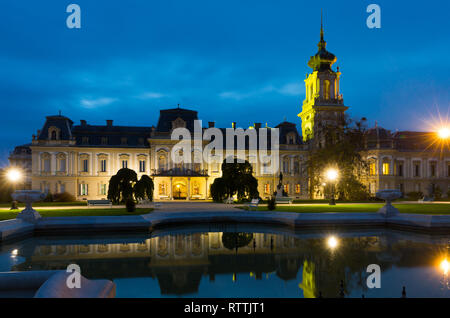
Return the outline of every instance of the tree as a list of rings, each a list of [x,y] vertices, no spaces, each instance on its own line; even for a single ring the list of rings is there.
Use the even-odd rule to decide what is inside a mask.
[[[139,181],[138,180],[134,187],[135,196],[137,200],[148,200],[152,201],[153,199],[154,184],[152,179],[148,176],[147,175],[143,175]]]
[[[211,187],[211,194],[214,201],[219,202],[228,197],[233,197],[236,193],[239,201],[245,198],[256,198],[260,195],[257,189],[258,185],[258,181],[253,175],[251,164],[247,161],[243,162],[238,162],[236,158],[232,163],[227,163],[225,159],[222,165],[222,177],[215,180]]]
[[[367,199],[369,195],[367,187],[360,182],[362,176],[366,175],[368,166],[361,153],[364,148],[365,119],[364,118],[359,122],[353,122],[347,118],[338,127],[334,126],[323,126],[318,136],[319,142],[316,141],[315,147],[311,147],[307,164],[309,180],[309,189],[311,197],[327,181],[324,176],[324,172],[330,167],[335,167],[339,172],[339,178],[336,185],[337,193],[340,200],[360,200]]]
[[[123,168],[118,171],[116,175],[112,176],[109,182],[108,197],[114,204],[124,203],[129,199],[133,199],[134,191],[134,186],[137,181],[137,176],[136,172],[132,170],[127,168]]]
[[[224,232],[222,236],[222,242],[224,246],[228,249],[232,250],[247,246],[249,244],[250,244],[253,239],[253,233],[242,233],[228,232]]]

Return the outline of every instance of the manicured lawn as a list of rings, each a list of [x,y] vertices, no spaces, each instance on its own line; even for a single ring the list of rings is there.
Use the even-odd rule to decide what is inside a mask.
[[[339,203],[333,207],[327,204],[315,204],[298,206],[282,205],[277,205],[276,211],[288,212],[305,213],[341,212],[376,212],[385,204],[379,203],[381,204],[351,204]],[[402,213],[421,214],[450,214],[450,204],[396,204],[392,204]],[[258,211],[267,211],[267,205],[259,206]]]
[[[83,216],[109,216],[132,215],[139,215],[148,213],[152,211],[152,208],[138,208],[135,212],[131,213],[127,212],[125,208],[121,209],[113,209],[109,208],[103,209],[73,209],[55,210],[41,209],[37,208],[36,210],[39,212],[42,217],[60,217]],[[20,210],[0,210],[0,220],[14,219],[20,211]]]

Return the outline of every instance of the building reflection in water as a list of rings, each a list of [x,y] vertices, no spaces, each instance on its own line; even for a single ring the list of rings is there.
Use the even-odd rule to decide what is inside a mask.
[[[339,237],[328,238],[328,244],[324,244],[325,236],[318,234],[303,238],[281,234],[257,233],[208,232],[210,233],[185,233],[162,235],[140,240],[114,241],[87,240],[84,244],[76,244],[63,238],[59,239],[34,238],[16,253],[26,260],[22,263],[14,266],[13,270],[40,270],[65,269],[68,264],[75,263],[81,267],[83,275],[89,278],[104,278],[111,279],[139,277],[150,277],[158,280],[161,294],[166,295],[196,294],[203,276],[209,277],[209,282],[214,282],[217,275],[227,275],[238,284],[237,274],[245,273],[256,280],[271,279],[273,273],[281,281],[296,281],[299,288],[297,297],[313,298],[321,294],[325,297],[337,297],[339,282],[344,279],[346,294],[350,294],[352,289],[364,290],[368,264],[379,264],[384,271],[393,266],[418,266],[426,263],[434,254],[436,249],[434,244],[422,243],[420,249],[413,248],[410,241],[394,235],[381,236],[375,235]]]

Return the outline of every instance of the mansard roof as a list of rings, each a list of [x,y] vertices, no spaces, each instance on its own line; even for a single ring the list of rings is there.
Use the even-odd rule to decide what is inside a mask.
[[[150,136],[153,127],[118,126],[110,125],[95,125],[81,124],[73,127],[73,135],[77,146],[117,147],[148,147],[149,145],[147,140]]]
[[[180,108],[175,108],[173,109],[160,110],[160,115],[156,129],[156,132],[170,132],[172,128],[172,122],[179,118],[185,122],[187,130],[194,131],[194,120],[198,120],[198,112],[196,111]]]
[[[60,132],[60,140],[67,140],[71,139],[72,135],[71,131],[73,124],[72,120],[64,116],[57,115],[55,116],[47,116],[46,121],[42,129],[37,137],[38,140],[50,140],[49,131],[49,127],[56,127]]]
[[[296,125],[297,124],[285,121],[276,126],[276,128],[279,128],[280,141],[280,144],[287,144],[289,143],[287,137],[288,133],[294,133],[295,135],[295,140],[294,144],[302,144],[302,139],[296,127]]]

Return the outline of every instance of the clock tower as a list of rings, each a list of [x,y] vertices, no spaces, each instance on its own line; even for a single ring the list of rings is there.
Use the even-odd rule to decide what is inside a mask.
[[[320,145],[322,137],[321,134],[321,127],[328,126],[339,126],[344,120],[344,114],[348,107],[344,106],[343,98],[339,90],[340,73],[339,66],[335,72],[331,67],[337,60],[336,56],[326,50],[326,44],[324,37],[323,25],[321,20],[320,40],[318,44],[318,52],[310,58],[308,65],[313,71],[309,74],[305,80],[306,96],[302,106],[302,111],[298,115],[302,121],[302,135],[305,142],[312,140]]]

